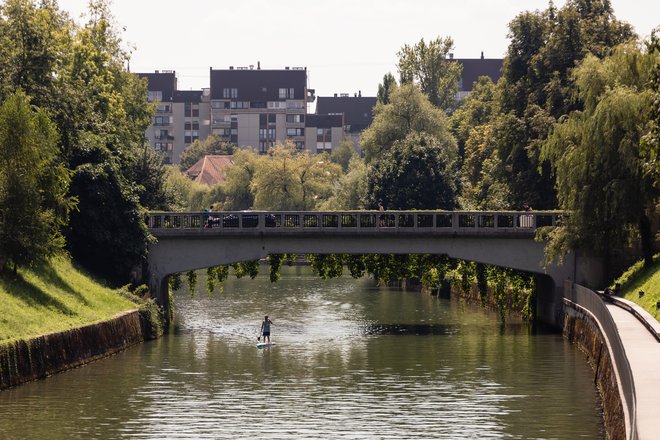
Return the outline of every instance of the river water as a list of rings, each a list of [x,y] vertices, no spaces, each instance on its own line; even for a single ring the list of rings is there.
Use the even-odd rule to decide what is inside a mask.
[[[283,279],[272,285],[265,274],[254,279],[230,279],[211,299],[204,291],[205,273],[199,272],[199,292],[192,299],[186,291],[175,294],[176,328],[170,336],[132,348],[115,356],[44,380],[0,392],[0,439],[85,439],[89,438],[186,439],[459,439],[463,438],[548,439],[604,439],[602,416],[591,370],[583,354],[557,334],[533,331],[524,323],[499,324],[496,314],[477,307],[422,294],[375,287],[373,280],[345,278],[322,281],[304,267],[282,267]],[[264,313],[273,320],[272,337],[277,346],[267,349],[256,349],[257,335]]]

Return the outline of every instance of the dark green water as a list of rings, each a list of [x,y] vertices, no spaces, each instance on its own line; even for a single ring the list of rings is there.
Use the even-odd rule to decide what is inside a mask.
[[[191,299],[187,293],[176,294],[177,330],[159,341],[142,344],[115,356],[66,373],[0,393],[0,439],[85,439],[89,438],[190,439],[354,439],[459,439],[463,438],[550,439],[604,439],[601,414],[593,381],[593,374],[582,353],[557,334],[533,334],[525,324],[509,324],[502,329],[495,314],[473,307],[416,293],[375,288],[370,280],[343,279],[324,281],[314,277],[307,268],[283,268],[283,280],[272,285],[266,277],[227,281],[223,293],[210,298],[204,292]],[[270,314],[275,348],[259,350],[254,346],[263,314]],[[198,290],[204,290],[205,273],[200,272]]]

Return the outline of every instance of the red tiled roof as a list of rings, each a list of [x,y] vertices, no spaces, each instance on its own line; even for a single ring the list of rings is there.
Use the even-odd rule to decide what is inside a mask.
[[[197,162],[184,173],[196,182],[211,186],[223,182],[226,177],[226,173],[229,167],[233,166],[233,156],[229,155],[206,155]]]

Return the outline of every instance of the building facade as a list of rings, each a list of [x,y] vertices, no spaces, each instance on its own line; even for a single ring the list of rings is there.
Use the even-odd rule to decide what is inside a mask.
[[[147,79],[148,85],[148,101],[156,104],[156,109],[151,126],[147,129],[146,136],[148,142],[154,149],[162,154],[166,164],[178,164],[183,150],[197,139],[205,139],[210,134],[208,90],[188,91],[177,91],[177,79],[174,71],[158,71],[154,73],[138,73],[139,77]]]
[[[329,115],[309,114],[306,106],[315,100],[314,90],[307,87],[307,69],[302,67],[287,67],[283,69],[261,69],[259,63],[256,68],[252,66],[209,70],[210,89],[183,91],[177,90],[177,79],[174,71],[157,71],[153,73],[141,73],[137,75],[148,80],[148,100],[156,103],[157,107],[151,126],[147,130],[146,137],[153,148],[163,154],[165,163],[179,164],[182,151],[196,140],[204,140],[210,135],[214,135],[241,148],[249,148],[264,154],[277,143],[291,142],[296,148],[314,153],[321,152],[330,152],[345,139],[343,111]]]
[[[300,150],[307,148],[305,140],[305,124],[307,113],[307,103],[314,99],[307,87],[307,68],[294,67],[277,70],[264,70],[252,66],[248,68],[233,68],[218,70],[210,69],[210,114],[211,134],[216,135],[242,148],[251,148],[263,154],[279,142],[290,141]]]
[[[377,97],[363,97],[359,91],[352,96],[346,93],[336,94],[331,97],[317,97],[316,115],[341,115],[344,137],[351,140],[356,151],[360,153],[360,137],[363,130],[370,126],[373,120],[373,107],[376,105]]]

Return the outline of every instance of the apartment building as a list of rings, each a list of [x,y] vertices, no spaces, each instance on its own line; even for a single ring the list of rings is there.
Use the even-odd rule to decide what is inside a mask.
[[[338,147],[345,138],[344,125],[344,118],[343,114],[327,115],[311,114],[307,114],[305,124],[305,143],[306,147],[310,152],[318,154],[326,152],[331,153],[334,149]]]
[[[306,129],[307,103],[314,100],[313,90],[307,89],[307,70],[302,67],[289,67],[273,70],[261,69],[259,63],[255,70],[254,66],[223,69],[210,69],[210,120],[211,134],[216,135],[243,148],[252,148],[264,154],[278,142],[290,141],[299,149],[306,149]]]
[[[360,91],[351,96],[347,93],[336,94],[330,97],[317,97],[316,115],[341,115],[344,137],[352,140],[355,150],[360,152],[359,142],[362,131],[369,127],[373,119],[373,108],[377,102],[377,97],[363,97]]]
[[[148,101],[156,103],[157,107],[151,126],[147,129],[146,137],[151,146],[163,155],[165,164],[178,164],[183,150],[197,139],[205,139],[210,134],[209,119],[209,109],[208,90],[183,91],[177,90],[177,80],[175,72],[163,70],[152,73],[138,73],[139,77],[148,79]]]

